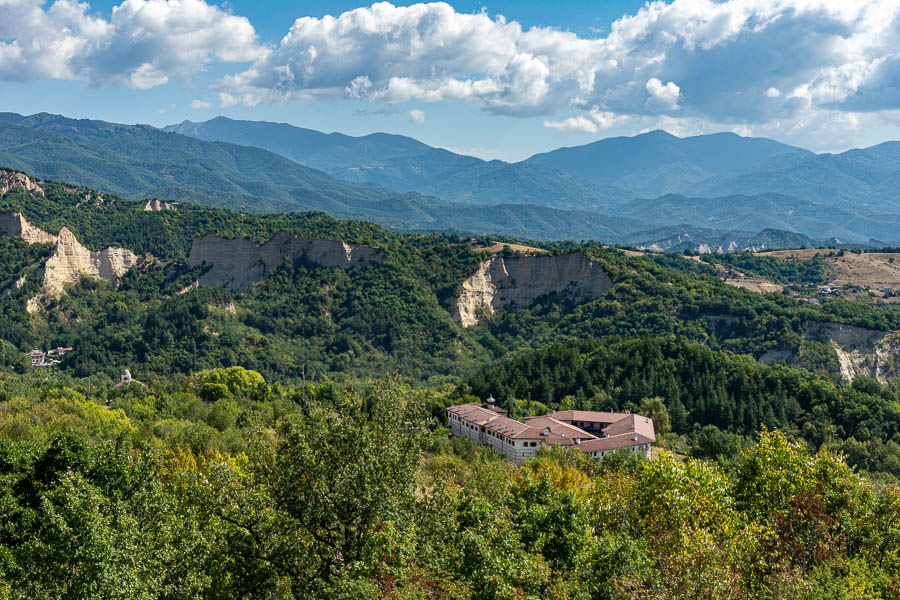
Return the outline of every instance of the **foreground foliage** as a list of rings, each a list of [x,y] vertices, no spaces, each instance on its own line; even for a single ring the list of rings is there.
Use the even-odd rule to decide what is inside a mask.
[[[256,373],[234,369],[197,374],[165,390],[102,390],[113,410],[71,391],[47,389],[39,399],[9,380],[4,385],[4,416],[19,402],[18,415],[30,415],[29,427],[3,416],[0,454],[0,598],[443,598],[447,599],[846,598],[896,598],[900,587],[900,488],[867,481],[827,448],[815,452],[782,432],[765,431],[727,468],[703,459],[679,459],[663,451],[653,462],[622,455],[598,463],[566,449],[545,453],[519,468],[462,440],[447,440],[445,431],[427,418],[428,409],[441,395],[414,393],[393,381],[377,381],[358,391],[321,386],[292,389],[266,385]],[[205,425],[216,433],[183,437],[153,419],[153,411],[207,412]],[[57,399],[58,414],[43,410]]]

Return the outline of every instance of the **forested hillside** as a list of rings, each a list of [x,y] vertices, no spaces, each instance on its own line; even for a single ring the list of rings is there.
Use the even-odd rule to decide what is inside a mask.
[[[748,357],[713,351],[709,347],[677,338],[637,338],[609,343],[601,341],[568,342],[511,359],[479,373],[459,390],[480,397],[492,394],[515,413],[574,409],[585,410],[651,412],[654,406],[647,399],[664,398],[667,417],[657,422],[669,421],[672,432],[691,436],[694,455],[732,460],[762,424],[769,429],[789,428],[815,448],[825,445],[846,453],[848,460],[858,468],[900,479],[900,405],[896,389],[887,389],[871,378],[857,377],[851,386],[837,384],[800,369],[761,365]]]
[[[815,306],[780,294],[762,295],[723,283],[717,266],[671,255],[632,255],[597,244],[398,234],[369,223],[337,220],[322,213],[252,214],[192,205],[132,200],[67,184],[38,181],[29,193],[15,185],[0,198],[0,213],[56,236],[64,227],[90,251],[116,245],[139,253],[138,261],[117,280],[82,276],[55,295],[45,289],[46,268],[60,248],[13,236],[0,238],[0,518],[0,599],[63,598],[494,599],[798,598],[851,597],[894,599],[900,582],[900,400],[895,370],[882,369],[883,382],[862,376],[846,382],[833,344],[809,333],[830,328],[881,333],[900,330],[900,313],[834,298]],[[599,462],[560,448],[519,467],[461,439],[449,439],[443,408],[490,394],[516,417],[560,408],[639,411],[654,418],[659,441],[652,462],[618,454]],[[499,305],[466,328],[453,316],[461,288],[493,260],[536,260],[575,252],[608,280],[599,294],[582,299],[562,289],[526,303]],[[237,291],[199,283],[210,264],[188,262],[196,238],[212,232],[263,244],[281,232],[367,248],[377,259],[355,267],[325,266],[310,257],[284,261]],[[731,266],[815,280],[816,267],[734,257]],[[58,347],[72,349],[53,367],[32,367],[24,352]],[[774,353],[795,366],[767,366],[755,360]],[[539,270],[524,268],[528,285],[543,285]],[[115,384],[126,367],[134,379]]]
[[[177,382],[90,391],[78,382],[0,379],[0,510],[0,597],[18,600],[109,597],[209,599],[352,600],[439,598],[457,600],[569,599],[586,600],[797,598],[896,598],[900,561],[900,487],[867,481],[826,448],[815,452],[788,434],[764,432],[724,466],[705,459],[679,459],[664,453],[652,462],[619,455],[595,462],[572,450],[544,453],[521,468],[456,438],[427,420],[425,409],[448,401],[445,392],[414,392],[388,379],[346,390],[328,384],[293,387],[267,383],[257,373],[236,369],[203,371]]]
[[[0,306],[5,324],[0,336],[23,352],[32,347],[72,346],[76,349],[62,367],[82,376],[101,374],[114,378],[124,366],[139,374],[183,372],[221,366],[242,365],[279,378],[295,378],[302,369],[312,377],[330,375],[376,376],[395,370],[414,381],[451,380],[505,354],[573,339],[676,335],[702,342],[711,347],[759,357],[770,351],[787,351],[795,363],[833,378],[840,377],[832,349],[806,335],[811,323],[842,323],[884,332],[900,328],[899,313],[835,299],[816,307],[781,295],[764,296],[726,285],[708,271],[683,272],[656,263],[654,257],[628,257],[605,246],[570,243],[536,244],[553,253],[586,251],[613,280],[612,290],[581,305],[554,294],[511,310],[500,307],[495,317],[476,327],[464,329],[451,318],[453,297],[462,282],[475,273],[484,255],[470,238],[442,235],[398,235],[364,222],[338,221],[320,213],[254,215],[179,203],[174,210],[147,211],[144,203],[51,182],[42,182],[45,196],[13,188],[0,201],[0,211],[19,211],[34,225],[54,234],[65,226],[89,249],[120,246],[146,257],[115,285],[85,278],[59,298],[50,298],[41,311],[27,313],[26,304],[41,288],[38,266],[49,250],[11,241],[3,245],[4,280]],[[303,262],[285,264],[240,294],[215,287],[191,288],[201,272],[185,265],[194,238],[213,231],[226,237],[245,236],[261,244],[279,231],[372,246],[386,251],[384,263],[347,271]],[[19,365],[23,359],[5,354],[8,364]]]
[[[631,219],[541,205],[508,193],[494,194],[490,202],[477,206],[448,202],[417,193],[403,193],[375,184],[342,180],[261,148],[214,141],[205,141],[144,125],[127,125],[44,114],[26,116],[0,113],[0,165],[26,171],[37,177],[77,184],[134,199],[150,197],[255,212],[318,210],[339,218],[367,219],[391,228],[409,231],[460,231],[553,239],[616,239],[629,232],[646,229],[648,225]],[[542,185],[544,191],[555,187],[552,180]],[[578,206],[595,206],[598,202],[588,201]],[[493,189],[504,190],[502,181]]]

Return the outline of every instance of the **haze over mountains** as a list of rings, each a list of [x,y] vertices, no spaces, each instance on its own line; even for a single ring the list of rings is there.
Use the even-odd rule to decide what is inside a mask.
[[[185,122],[165,129],[206,139],[258,145],[346,180],[375,182],[403,191],[417,191],[451,201],[489,204],[497,201],[538,203],[557,208],[584,208],[641,220],[651,227],[682,222],[699,227],[757,232],[768,228],[781,229],[824,239],[836,237],[847,241],[892,240],[900,237],[896,232],[900,207],[900,143],[891,142],[860,150],[821,155],[769,139],[741,137],[731,132],[680,138],[659,130],[631,137],[619,137],[538,154],[518,163],[488,162],[427,146],[410,138],[380,134],[358,137],[318,132],[285,124],[236,121],[221,117],[202,123]]]
[[[900,142],[835,155],[819,154],[768,139],[746,138],[727,133],[681,138],[657,131],[541,153],[521,162],[487,161],[432,147],[410,137],[380,133],[359,137],[315,131],[284,124],[218,118],[202,123],[185,122],[164,128],[71,119],[57,115],[0,113],[0,163],[44,179],[68,181],[134,198],[156,197],[169,201],[182,200],[255,212],[320,210],[338,217],[369,220],[397,229],[498,234],[537,239],[589,239],[677,250],[685,248],[725,251],[790,244],[890,243],[900,239]]]

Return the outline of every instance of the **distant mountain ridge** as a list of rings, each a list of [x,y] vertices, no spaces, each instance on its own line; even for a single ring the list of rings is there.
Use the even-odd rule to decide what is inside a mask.
[[[679,223],[720,231],[758,232],[767,229],[784,230],[817,239],[837,238],[861,244],[872,238],[891,240],[900,238],[900,227],[900,142],[834,155],[821,155],[769,139],[741,137],[730,132],[679,138],[661,130],[629,137],[617,137],[540,154],[518,163],[485,161],[434,148],[408,137],[377,133],[360,137],[323,133],[283,124],[231,120],[222,117],[203,123],[188,122],[166,128],[199,137],[255,144],[324,170],[344,180],[379,183],[398,190],[416,191],[461,204],[525,203],[627,217],[655,227]]]
[[[747,168],[786,154],[812,155],[809,151],[764,138],[749,138],[730,133],[721,133],[680,138],[659,129],[631,137],[608,138],[582,146],[563,148],[529,157],[525,163],[553,168],[610,185],[616,185],[643,196],[657,196],[667,193],[692,193],[690,186],[715,176]]]
[[[67,181],[137,199],[152,197],[165,201],[185,201],[255,212],[320,210],[339,218],[369,220],[394,230],[502,235],[532,239],[591,239],[609,243],[653,245],[695,229],[704,233],[683,240],[697,247],[732,249],[729,234],[746,241],[766,229],[781,232],[767,239],[811,245],[826,243],[867,244],[872,237],[892,243],[900,237],[900,202],[875,202],[868,196],[878,190],[890,195],[900,181],[900,143],[889,143],[836,155],[819,155],[772,141],[721,134],[682,139],[659,131],[559,151],[615,154],[597,173],[618,173],[617,186],[529,162],[537,157],[518,163],[482,160],[431,147],[409,137],[381,134],[358,137],[326,133],[280,124],[215,119],[205,125],[187,122],[171,127],[191,136],[152,127],[73,119],[44,113],[28,116],[0,112],[0,164],[31,173],[42,179]],[[728,192],[712,196],[690,193],[649,196],[624,195],[618,185],[659,191],[715,171],[722,171],[688,187],[709,193],[782,178],[796,183],[797,194]],[[312,163],[326,165],[345,179],[313,168],[272,150],[224,141],[208,141],[191,135],[211,136],[222,129],[244,144],[263,143]],[[760,161],[750,170],[727,170],[742,162]],[[804,191],[815,184],[821,197],[807,198]],[[647,147],[643,152],[623,152],[623,147]],[[586,159],[573,159],[571,169],[587,164]],[[377,181],[398,183],[399,192]]]
[[[489,161],[436,148],[405,136],[377,133],[356,137],[338,133],[325,133],[288,124],[239,120],[218,117],[202,123],[188,121],[168,126],[164,130],[210,141],[221,141],[260,147],[347,181],[375,183],[402,192],[418,192],[448,201],[471,204],[522,203],[574,210],[601,210],[632,199],[632,195],[614,186],[598,184],[554,169],[523,163],[512,164],[497,160]]]
[[[41,179],[66,181],[136,199],[155,197],[165,201],[182,201],[254,212],[319,210],[340,218],[372,221],[395,230],[422,231],[454,231],[505,235],[536,239],[618,239],[630,232],[647,228],[645,223],[625,217],[609,217],[597,212],[564,210],[530,204],[496,202],[489,206],[470,206],[445,201],[415,193],[400,193],[376,184],[347,182],[264,149],[223,142],[210,142],[144,125],[125,125],[93,120],[78,120],[44,113],[28,116],[0,112],[0,165],[30,173]]]

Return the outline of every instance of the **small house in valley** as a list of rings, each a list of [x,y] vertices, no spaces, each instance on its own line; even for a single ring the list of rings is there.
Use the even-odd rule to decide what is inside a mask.
[[[542,416],[528,417],[520,421],[508,417],[504,410],[490,405],[470,403],[446,408],[452,435],[459,437],[467,437],[477,443],[490,445],[494,452],[504,454],[518,464],[534,455],[539,447],[558,445],[574,448],[598,458],[623,448],[649,457],[651,444],[655,442],[655,432],[652,420],[638,414],[591,411],[558,411]]]

